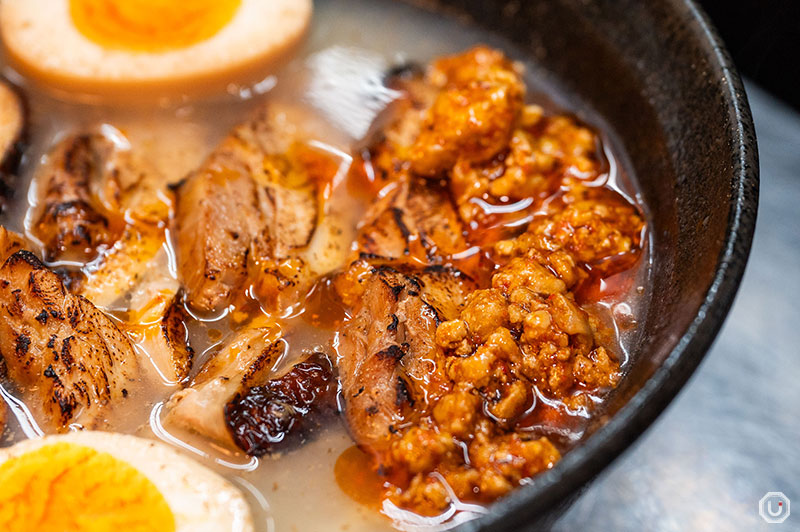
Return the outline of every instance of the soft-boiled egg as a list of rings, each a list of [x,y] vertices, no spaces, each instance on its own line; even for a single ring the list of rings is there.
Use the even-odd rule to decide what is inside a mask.
[[[298,43],[308,26],[312,9],[311,0],[3,0],[0,4],[0,32],[8,61],[20,72],[66,94],[85,96],[137,96],[145,94],[165,94],[175,90],[190,93],[218,90],[232,83],[248,83],[262,79],[277,60]]]
[[[101,432],[84,431],[23,441],[0,451],[0,530],[9,532],[38,531],[64,531],[103,532],[118,530],[128,532],[248,532],[253,530],[251,514],[243,495],[223,478],[163,444],[127,435]]]

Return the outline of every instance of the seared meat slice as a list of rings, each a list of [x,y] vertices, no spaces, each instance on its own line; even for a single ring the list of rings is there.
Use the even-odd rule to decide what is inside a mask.
[[[177,191],[177,228],[178,268],[184,285],[188,302],[200,311],[212,311],[230,303],[236,292],[243,287],[248,273],[248,254],[255,270],[269,271],[293,249],[308,244],[316,225],[317,212],[316,189],[306,173],[287,154],[296,134],[279,113],[263,108],[252,121],[236,128],[214,151],[199,170],[189,176]]]
[[[225,407],[225,420],[232,433],[236,445],[249,455],[259,456],[284,449],[294,444],[302,444],[312,431],[320,427],[321,418],[327,413],[333,413],[336,408],[335,396],[336,386],[331,361],[323,353],[314,353],[305,360],[296,364],[283,376],[268,381],[262,385],[251,387],[235,396]]]
[[[275,364],[281,360],[288,346],[279,336],[279,330],[275,327],[252,327],[238,333],[231,342],[209,360],[194,379],[189,387],[173,394],[166,406],[165,422],[169,424],[193,431],[223,444],[234,445],[224,417],[224,407],[237,394],[249,387],[261,384],[266,381]]]
[[[108,160],[116,147],[111,141],[100,135],[77,135],[62,142],[50,153],[48,162],[41,170],[36,178],[42,212],[33,228],[34,234],[44,243],[46,260],[71,260],[87,262],[96,256],[99,248],[114,240],[107,216],[97,209],[91,197],[91,181],[97,178],[96,174],[104,172]]]
[[[439,397],[448,392],[450,383],[445,373],[445,361],[441,349],[436,345],[435,334],[438,324],[457,315],[469,291],[474,288],[472,281],[458,271],[442,267],[432,267],[419,271],[401,271],[390,266],[378,266],[352,284],[352,289],[361,292],[354,315],[345,325],[341,333],[339,348],[339,366],[349,428],[356,442],[372,450],[382,450],[389,444],[391,435],[399,427],[416,419]],[[339,290],[349,290],[340,283]]]
[[[209,170],[196,172],[177,191],[177,243],[179,272],[187,292],[187,299],[194,308],[205,311],[215,310],[229,303],[235,290],[243,284],[247,274],[246,259],[250,243],[261,225],[261,216],[256,196],[256,184],[246,172]]]
[[[46,260],[66,260],[87,263],[116,240],[131,217],[138,222],[156,224],[165,220],[168,215],[170,201],[159,177],[145,162],[137,158],[127,149],[120,147],[114,139],[99,133],[83,133],[69,137],[57,145],[49,155],[47,164],[43,166],[35,178],[39,197],[34,234],[44,243]]]
[[[387,187],[387,192],[372,205],[359,231],[358,250],[369,254],[392,258],[413,257],[424,263],[439,262],[445,257],[465,250],[467,246],[460,221],[446,189],[437,183],[416,178],[399,179]]]
[[[19,146],[23,136],[25,127],[25,111],[23,103],[17,92],[4,81],[0,81],[0,210],[1,212],[6,198],[12,193],[11,180],[15,172],[21,153]]]
[[[135,354],[131,343],[112,321],[83,297],[69,294],[56,274],[49,270],[29,251],[21,250],[11,255],[0,269],[0,310],[4,316],[0,323],[0,353],[5,362],[9,379],[21,390],[30,406],[42,416],[47,430],[62,431],[75,422],[89,428],[102,425],[108,408],[116,401],[124,399],[135,384],[138,372]]]
[[[59,144],[52,153],[49,167],[38,177],[45,188],[45,211],[35,229],[44,241],[50,258],[74,258],[93,261],[78,272],[66,271],[75,282],[70,283],[69,290],[86,298],[102,310],[127,311],[127,318],[122,330],[135,340],[152,349],[149,353],[161,376],[170,382],[179,382],[187,377],[191,361],[191,352],[185,342],[179,341],[180,331],[168,336],[167,331],[175,330],[175,323],[169,328],[165,315],[179,288],[177,281],[159,274],[166,269],[165,233],[172,201],[172,192],[167,189],[164,178],[148,164],[130,151],[119,146],[118,141],[101,134],[81,134],[69,138]],[[86,217],[59,216],[65,212],[59,205],[72,204],[74,197],[81,197],[83,214],[90,213],[92,219],[101,220],[102,232],[89,230]],[[67,234],[85,235],[83,255],[71,255]],[[46,235],[54,237],[58,245],[49,245]]]
[[[194,356],[194,351],[188,342],[188,330],[185,324],[189,317],[178,299],[174,298],[170,303],[159,324],[159,333],[164,345],[163,351],[167,352],[168,359],[176,382],[183,382],[188,379]]]

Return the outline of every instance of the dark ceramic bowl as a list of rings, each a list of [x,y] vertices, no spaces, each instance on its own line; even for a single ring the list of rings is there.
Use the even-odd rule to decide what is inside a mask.
[[[485,517],[463,525],[461,530],[511,530],[544,528],[558,516],[586,484],[639,437],[672,400],[701,361],[723,323],[741,279],[751,245],[757,209],[758,171],[756,139],[744,89],[725,49],[704,14],[689,0],[439,0],[435,6],[446,16],[466,16],[480,26],[509,39],[565,87],[600,115],[625,153],[650,212],[654,261],[649,304],[639,325],[643,331],[625,377],[583,442],[553,468],[492,506]]]

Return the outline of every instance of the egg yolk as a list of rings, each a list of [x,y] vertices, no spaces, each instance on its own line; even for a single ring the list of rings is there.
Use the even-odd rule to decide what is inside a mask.
[[[173,515],[163,496],[150,480],[130,465],[108,454],[85,446],[63,442],[45,446],[0,464],[0,530],[11,532],[40,531],[69,531],[96,532],[121,531],[130,532],[175,531]]]
[[[87,38],[105,48],[141,52],[160,52],[187,47],[212,37],[230,21],[241,4],[240,0],[69,0],[70,15],[76,28]]]

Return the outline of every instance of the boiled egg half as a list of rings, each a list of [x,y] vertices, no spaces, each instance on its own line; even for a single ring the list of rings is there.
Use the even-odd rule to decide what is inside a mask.
[[[250,510],[241,492],[220,476],[163,444],[150,440],[114,433],[83,431],[28,440],[0,450],[0,530],[8,532],[41,531],[124,532],[251,532],[253,528]]]
[[[308,26],[312,10],[311,0],[3,0],[0,4],[0,33],[7,59],[17,71],[64,94],[91,97],[203,92],[219,90],[231,83],[245,84],[262,79],[273,65],[298,43]]]

